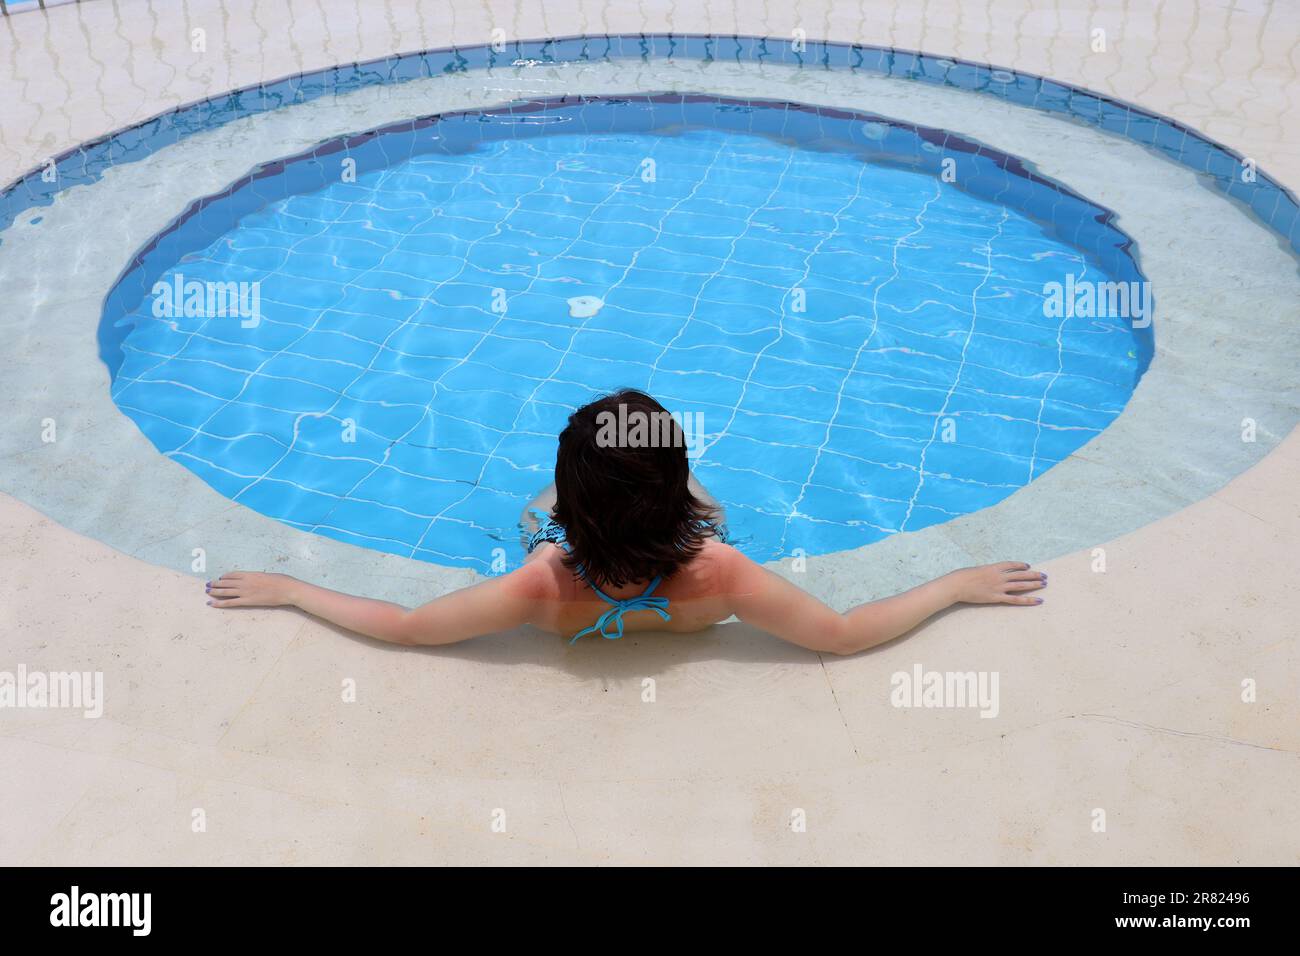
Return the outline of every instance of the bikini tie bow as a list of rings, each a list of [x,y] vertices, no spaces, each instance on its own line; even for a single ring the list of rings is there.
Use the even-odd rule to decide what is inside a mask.
[[[628,611],[637,610],[651,610],[658,614],[665,621],[672,620],[667,610],[669,599],[661,596],[650,596],[660,580],[657,576],[642,595],[625,599],[612,599],[597,590],[599,595],[614,605],[597,619],[595,624],[577,633],[569,643],[573,644],[581,637],[589,633],[595,632],[607,639],[620,639],[624,633],[623,614]],[[610,624],[617,626],[612,630]]]

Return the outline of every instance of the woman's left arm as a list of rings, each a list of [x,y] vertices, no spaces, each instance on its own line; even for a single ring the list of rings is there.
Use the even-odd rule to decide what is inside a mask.
[[[209,604],[218,608],[272,606],[295,606],[312,615],[365,636],[403,645],[444,645],[529,623],[539,599],[543,596],[546,572],[541,564],[533,562],[503,576],[491,578],[443,596],[412,610],[390,602],[355,596],[313,585],[287,575],[237,571],[226,574],[208,584]]]

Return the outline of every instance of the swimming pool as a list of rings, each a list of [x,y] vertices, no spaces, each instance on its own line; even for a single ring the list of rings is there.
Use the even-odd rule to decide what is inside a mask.
[[[1293,195],[1246,159],[1176,120],[1046,77],[918,53],[820,41],[799,52],[791,42],[760,38],[656,35],[564,38],[406,53],[253,84],[166,112],[60,153],[0,190],[0,283],[11,333],[38,362],[0,351],[0,394],[58,432],[32,451],[29,427],[2,431],[5,489],[71,528],[148,561],[198,574],[203,554],[224,568],[272,566],[306,577],[408,603],[424,599],[430,581],[469,583],[475,569],[506,570],[523,558],[503,508],[491,527],[465,525],[450,557],[363,547],[272,518],[218,491],[180,458],[167,456],[112,399],[124,327],[112,327],[152,291],[121,280],[144,266],[158,276],[236,227],[221,199],[249,179],[250,165],[270,157],[304,155],[288,174],[301,177],[322,145],[355,140],[351,155],[361,160],[363,134],[429,117],[498,111],[520,101],[570,96],[639,98],[664,92],[806,105],[828,118],[870,112],[848,146],[868,146],[893,127],[917,131],[908,148],[941,183],[944,159],[958,163],[957,191],[1016,210],[1030,209],[1021,198],[969,191],[964,160],[973,150],[1040,182],[1066,184],[1098,211],[1075,217],[1090,233],[1110,208],[1159,301],[1153,356],[1120,414],[1077,451],[990,507],[809,561],[809,584],[865,601],[959,565],[1019,557],[1036,562],[1115,538],[1202,499],[1267,454],[1300,417],[1292,382],[1300,329],[1295,320],[1300,212]],[[253,209],[286,198],[278,160],[257,168]],[[796,519],[786,543],[787,569],[809,544]],[[170,236],[211,223],[203,241],[181,249]],[[783,140],[813,150],[822,130],[806,127]],[[697,470],[716,492],[719,476],[707,454]],[[1134,329],[1139,368],[1150,329]],[[1256,442],[1241,435],[1245,416],[1258,425]],[[763,542],[749,529],[741,546],[751,552]],[[729,109],[718,116],[748,123],[747,113]],[[396,152],[360,173],[404,159]],[[330,184],[298,181],[298,194]],[[1035,217],[1066,224],[1070,215]]]
[[[723,504],[740,546],[758,560],[845,550],[994,505],[1101,432],[1121,411],[1152,356],[1150,318],[1051,309],[1052,287],[1143,284],[1131,243],[1108,212],[1004,154],[952,134],[839,109],[701,95],[662,95],[564,97],[427,117],[340,138],[257,169],[219,194],[200,200],[141,252],[108,298],[100,335],[115,402],[161,450],[231,499],[298,528],[425,561],[486,569],[485,542],[513,540],[521,506],[551,478],[557,433],[574,407],[623,385],[647,390],[687,423],[696,472]],[[228,310],[204,296],[233,282]]]

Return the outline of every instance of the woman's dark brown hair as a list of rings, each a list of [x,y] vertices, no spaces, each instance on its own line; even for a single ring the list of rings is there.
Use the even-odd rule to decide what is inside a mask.
[[[638,390],[624,389],[575,410],[559,437],[555,479],[557,499],[552,514],[563,528],[571,549],[564,559],[565,566],[577,572],[580,567],[593,586],[614,588],[661,575],[668,578],[698,553],[709,532],[697,523],[712,517],[711,509],[690,491],[686,442],[681,427],[656,400]]]

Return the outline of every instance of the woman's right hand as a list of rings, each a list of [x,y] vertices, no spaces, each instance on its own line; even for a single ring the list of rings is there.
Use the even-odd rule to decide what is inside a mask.
[[[948,575],[953,592],[955,602],[977,604],[990,604],[1001,603],[1021,605],[1032,605],[1041,604],[1043,599],[1028,593],[1044,588],[1048,582],[1046,573],[1033,570],[1026,563],[1008,561],[957,570]]]

